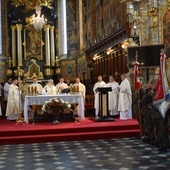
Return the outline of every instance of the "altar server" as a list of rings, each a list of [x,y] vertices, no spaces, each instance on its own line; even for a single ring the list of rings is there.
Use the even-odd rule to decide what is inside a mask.
[[[36,86],[38,94],[42,94],[42,92],[43,88],[41,84],[38,83],[38,81],[37,77],[34,77],[33,79],[33,83],[29,86],[32,87],[35,89]]]
[[[59,82],[56,86],[56,92],[57,94],[63,92],[61,91],[65,89],[69,87],[68,86],[65,82],[64,84],[64,78],[61,77],[59,80]]]
[[[80,82],[80,78],[76,78],[76,83],[73,85],[79,86],[79,91],[82,95],[84,100],[85,100],[86,89],[85,85]]]
[[[122,82],[121,83],[119,87],[116,88],[119,90],[119,96],[118,111],[120,111],[120,119],[124,120],[128,119],[132,119],[132,96],[130,84],[128,80],[127,79],[125,74],[122,74],[121,77]]]
[[[17,120],[19,117],[19,113],[22,112],[21,99],[21,91],[18,89],[17,82],[18,84],[17,79],[14,79],[9,89],[8,100],[7,104],[6,115],[8,120]]]
[[[117,87],[120,85],[116,82],[115,81],[115,80],[113,76],[110,76],[109,79],[109,83],[105,86],[107,87],[111,87],[112,89],[112,91],[110,92],[108,92],[109,110],[109,114],[112,116],[120,114],[118,112],[118,91]]]
[[[56,87],[54,86],[53,79],[49,79],[47,84],[43,89],[42,94],[45,95],[56,95]]]
[[[8,98],[9,89],[12,83],[12,79],[10,76],[7,80],[7,81],[4,85],[4,101],[7,102]]]
[[[93,88],[93,90],[95,97],[94,107],[95,109],[95,116],[98,116],[99,112],[99,92],[96,92],[96,90],[98,87],[102,87],[106,86],[106,83],[101,79],[103,79],[102,76],[98,76],[98,82],[96,82]]]

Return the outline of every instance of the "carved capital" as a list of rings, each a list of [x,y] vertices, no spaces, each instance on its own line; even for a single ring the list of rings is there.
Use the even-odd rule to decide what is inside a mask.
[[[13,31],[16,29],[16,25],[11,25],[12,32]]]
[[[45,31],[49,30],[50,26],[51,25],[44,25],[44,29]]]
[[[55,27],[54,26],[50,26],[50,30],[53,31],[54,31]]]
[[[17,31],[21,31],[22,29],[22,24],[16,24],[17,30]]]

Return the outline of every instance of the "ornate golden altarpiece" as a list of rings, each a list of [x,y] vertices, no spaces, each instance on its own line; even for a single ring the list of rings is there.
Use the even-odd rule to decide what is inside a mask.
[[[53,10],[54,0],[33,0],[27,1],[23,0],[17,1],[19,0],[11,0],[11,6],[14,6],[14,9],[11,15],[15,15],[16,20],[11,21],[11,34],[10,41],[12,45],[11,51],[11,55],[7,54],[8,58],[8,70],[9,76],[13,75],[17,76],[19,72],[21,76],[24,76],[29,79],[35,76],[41,79],[50,77],[58,72],[60,68],[58,65],[58,58],[55,59],[55,28],[53,14],[54,16]],[[42,29],[35,29],[31,22],[32,18],[37,15],[35,8],[37,6],[41,6],[41,17],[43,14],[45,18],[50,16],[50,19],[45,24]],[[23,19],[22,16],[20,16],[23,15]],[[16,11],[16,16],[15,14]],[[17,19],[20,18],[22,19]]]

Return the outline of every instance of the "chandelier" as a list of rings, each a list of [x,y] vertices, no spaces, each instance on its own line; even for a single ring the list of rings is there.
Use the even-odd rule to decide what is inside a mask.
[[[34,29],[41,30],[46,23],[47,23],[47,19],[43,17],[45,16],[43,15],[41,15],[41,11],[42,7],[40,6],[35,6],[36,15],[35,13],[30,20],[30,24],[34,26],[36,28]]]

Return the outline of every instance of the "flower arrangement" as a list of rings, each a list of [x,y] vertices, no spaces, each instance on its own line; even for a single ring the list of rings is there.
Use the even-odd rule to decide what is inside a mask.
[[[54,98],[50,99],[51,100],[45,102],[43,105],[41,111],[42,109],[42,113],[46,113],[50,114],[57,110],[60,111],[60,110],[69,109],[71,110],[71,105],[67,102],[61,99],[57,98]]]

